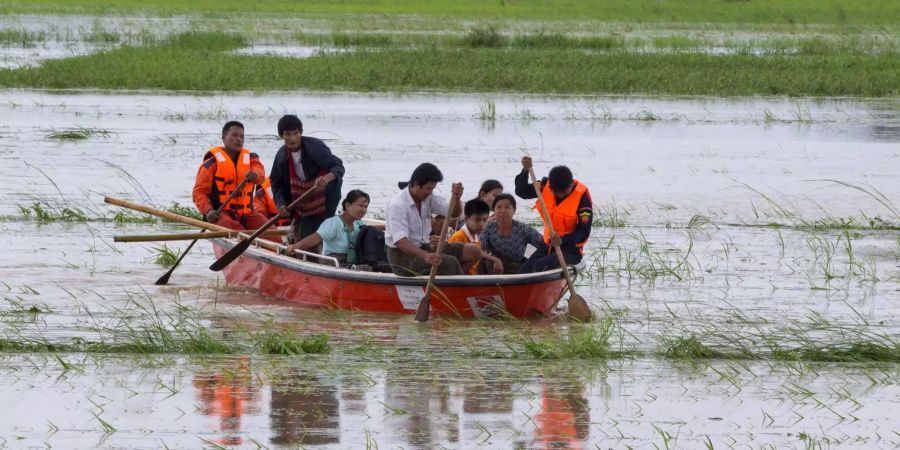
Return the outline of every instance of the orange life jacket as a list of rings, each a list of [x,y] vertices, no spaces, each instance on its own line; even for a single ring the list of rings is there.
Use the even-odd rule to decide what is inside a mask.
[[[587,186],[577,180],[574,180],[574,190],[558,205],[555,196],[548,183],[543,188],[541,194],[543,198],[550,216],[549,224],[550,222],[559,237],[573,233],[578,223],[578,209],[582,195],[588,191]],[[545,225],[543,234],[545,243],[549,246],[550,242],[550,230],[549,226]],[[583,250],[586,240],[576,244],[576,246],[583,255]],[[543,218],[543,212],[538,201],[535,205],[535,207]],[[547,224],[547,218],[544,218]]]
[[[271,218],[278,214],[278,209],[275,202],[271,187],[271,183],[269,178],[266,178],[262,184],[256,186],[256,190],[254,194],[254,208],[256,211],[264,213],[267,217]],[[277,226],[289,225],[290,221],[286,219],[281,219],[276,222]]]
[[[267,216],[272,217],[278,213],[278,209],[276,205],[272,191],[270,179],[266,178],[256,191],[254,200],[258,210],[265,213]]]
[[[207,155],[211,155],[216,158],[216,171],[214,175],[212,204],[217,210],[221,204],[225,202],[239,182],[243,179],[250,170],[250,151],[242,147],[235,165],[222,145],[208,149]],[[223,211],[231,213],[236,216],[245,216],[251,214],[253,210],[252,202],[254,185],[250,183],[246,183],[243,188],[229,203]]]

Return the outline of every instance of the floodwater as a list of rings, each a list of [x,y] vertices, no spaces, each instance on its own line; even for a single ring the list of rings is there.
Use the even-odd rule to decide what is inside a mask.
[[[763,356],[758,360],[670,359],[658,355],[666,338],[697,334],[715,345],[763,350],[768,338],[786,347],[867,336],[900,337],[900,244],[896,230],[821,230],[804,226],[817,221],[898,224],[900,114],[896,102],[853,99],[685,99],[681,98],[277,93],[211,95],[7,90],[0,92],[0,201],[2,325],[5,340],[107,340],[129,324],[188,310],[203,325],[233,338],[246,329],[289,327],[302,334],[328,333],[331,353],[298,357],[52,353],[2,353],[0,398],[13,406],[0,413],[0,435],[8,446],[117,447],[195,447],[232,446],[365,448],[584,448],[740,446],[895,448],[900,445],[898,363],[786,363]],[[344,191],[358,187],[372,195],[372,212],[377,215],[417,164],[431,160],[443,170],[446,182],[461,181],[472,197],[483,179],[498,178],[511,192],[522,154],[532,154],[538,173],[564,162],[589,186],[605,224],[618,216],[624,226],[595,226],[578,289],[599,315],[614,319],[613,349],[630,352],[623,358],[545,361],[514,355],[525,339],[580,329],[558,319],[531,323],[436,320],[420,326],[409,317],[303,309],[250,291],[230,289],[207,267],[212,259],[210,246],[202,241],[163,288],[152,284],[166,270],[153,263],[155,244],[115,244],[112,236],[185,230],[174,224],[118,224],[103,221],[39,223],[21,212],[36,202],[45,210],[79,209],[94,220],[117,212],[101,202],[105,194],[157,205],[189,204],[194,175],[205,149],[218,143],[223,122],[236,118],[246,124],[247,145],[269,165],[279,145],[274,124],[284,112],[301,116],[306,134],[324,139],[347,167]],[[83,132],[85,139],[55,139],[61,131]],[[536,217],[523,201],[517,214],[529,222]]]

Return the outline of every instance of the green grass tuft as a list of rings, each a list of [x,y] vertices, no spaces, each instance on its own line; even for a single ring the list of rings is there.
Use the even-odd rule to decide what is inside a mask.
[[[60,222],[85,222],[89,220],[87,214],[79,208],[71,208],[67,207],[57,208],[45,203],[35,202],[30,207],[18,206],[24,220],[34,220],[41,223]]]
[[[166,267],[170,267],[174,265],[180,255],[180,251],[176,251],[170,248],[165,244],[161,246],[153,247],[156,254],[155,258],[151,257],[154,263],[161,266]]]
[[[267,354],[288,355],[311,354],[322,354],[329,352],[329,338],[327,334],[320,334],[306,338],[298,337],[293,334],[286,331],[268,329],[255,335],[256,344],[261,352]]]
[[[578,327],[570,328],[568,335],[556,333],[537,339],[529,336],[522,346],[522,354],[531,358],[543,360],[552,359],[603,359],[612,357],[621,356],[622,352],[610,351],[610,339],[613,335],[614,327],[613,319],[605,316],[596,326]]]
[[[668,358],[679,359],[740,359],[747,358],[750,356],[739,351],[737,352],[730,352],[713,348],[705,344],[695,335],[683,337],[679,337],[663,338],[663,347],[662,355]]]

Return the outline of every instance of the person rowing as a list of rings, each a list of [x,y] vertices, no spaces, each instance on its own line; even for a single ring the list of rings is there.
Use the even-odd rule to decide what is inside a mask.
[[[254,209],[253,198],[254,184],[265,180],[265,169],[257,155],[244,147],[244,125],[236,121],[229,121],[223,126],[222,133],[223,145],[213,147],[207,150],[197,173],[192,193],[192,198],[195,206],[207,222],[235,230],[255,229],[266,223],[268,219],[264,214]],[[217,211],[230,196],[231,198],[221,213]],[[232,197],[232,193],[239,188],[241,189]]]

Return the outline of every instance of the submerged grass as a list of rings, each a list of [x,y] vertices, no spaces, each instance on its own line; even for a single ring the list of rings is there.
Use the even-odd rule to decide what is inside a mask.
[[[127,307],[113,309],[111,324],[98,320],[99,315],[85,310],[86,315],[94,321],[88,328],[100,338],[93,340],[82,337],[76,337],[65,340],[52,340],[42,334],[24,333],[14,328],[0,338],[0,352],[54,353],[59,352],[152,354],[229,354],[253,352],[265,354],[297,355],[304,354],[322,354],[330,351],[328,334],[305,336],[290,332],[273,330],[232,332],[210,328],[200,317],[200,311],[182,304],[177,299],[171,311],[161,311],[146,293],[127,293],[130,299]]]
[[[84,140],[96,136],[105,137],[109,137],[111,133],[108,130],[88,128],[79,126],[71,129],[53,130],[46,135],[47,139],[60,140]]]
[[[170,221],[142,214],[138,214],[131,211],[117,211],[111,216],[87,211],[77,206],[65,206],[46,201],[37,201],[28,206],[19,205],[20,216],[0,216],[0,220],[11,221],[21,220],[26,221],[33,221],[41,223],[68,222],[100,222],[129,223],[141,223],[146,224]],[[163,210],[202,221],[202,216],[194,207],[182,205],[177,202],[173,202]]]
[[[180,251],[177,251],[170,248],[165,244],[155,247],[153,249],[157,256],[151,258],[155,264],[165,267],[170,267],[174,265],[180,255]]]
[[[796,56],[772,55],[649,54],[618,51],[592,53],[577,49],[518,48],[514,51],[492,47],[497,39],[492,32],[482,30],[469,37],[475,47],[387,48],[334,53],[325,51],[306,59],[272,56],[257,56],[223,53],[247,45],[246,37],[231,34],[190,32],[174,36],[163,45],[144,47],[125,47],[96,54],[49,61],[38,67],[0,70],[0,85],[14,87],[196,90],[288,90],[300,88],[327,90],[382,91],[438,90],[472,92],[491,91],[588,94],[617,93],[716,95],[866,96],[870,98],[900,94],[900,59],[893,55],[847,53]]]
[[[666,358],[679,359],[716,359],[773,360],[791,362],[892,363],[900,362],[900,342],[896,337],[876,331],[868,326],[833,324],[819,314],[812,313],[808,324],[801,324],[794,321],[788,325],[775,328],[766,328],[762,318],[751,319],[743,316],[739,311],[726,321],[742,325],[736,330],[726,330],[711,324],[705,325],[696,330],[660,336],[658,354]]]
[[[255,335],[256,346],[263,353],[281,355],[315,354],[326,353],[330,350],[328,334],[319,334],[311,337],[305,338],[298,337],[293,333],[283,330],[276,330],[269,328]]]
[[[575,358],[579,359],[608,358],[621,357],[622,352],[610,350],[610,340],[613,335],[614,326],[613,319],[604,316],[596,326],[580,327],[570,329],[568,334],[555,333],[537,338],[529,335],[522,345],[522,354],[534,359],[566,359]]]
[[[33,220],[40,223],[57,222],[85,222],[89,220],[87,214],[79,208],[75,207],[63,207],[57,208],[47,203],[34,202],[30,207],[18,206],[24,220],[28,221]]]

